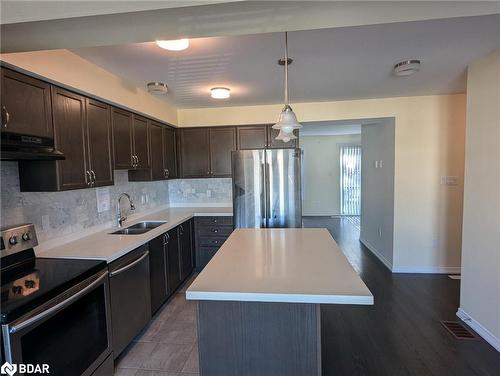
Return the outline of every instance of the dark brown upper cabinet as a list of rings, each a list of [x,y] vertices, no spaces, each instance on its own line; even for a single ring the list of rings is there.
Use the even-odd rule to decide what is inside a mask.
[[[148,125],[149,121],[145,118],[131,113],[125,110],[113,108],[112,113],[114,156],[115,163],[114,166],[117,169],[145,169],[150,167],[149,150]]]
[[[239,150],[256,149],[265,149],[267,146],[267,135],[268,131],[266,125],[256,125],[254,126],[241,126],[237,128],[238,146]]]
[[[55,146],[65,154],[66,160],[50,161],[20,161],[19,166],[21,191],[60,191],[113,184],[111,142],[111,130],[109,110],[109,106],[57,87],[52,86],[52,108]]]
[[[186,128],[188,129],[181,129],[179,145],[180,143],[181,161],[181,176],[187,178],[194,178],[210,176],[210,161],[209,132],[209,128]]]
[[[50,84],[16,72],[5,68],[1,68],[1,95],[0,99],[1,115],[1,132],[12,132],[43,137],[53,138],[52,114],[51,101]]]
[[[214,127],[210,129],[209,135],[210,151],[210,176],[217,177],[230,177],[232,173],[231,168],[231,152],[235,150],[237,145],[236,136],[236,128],[232,127]]]
[[[148,129],[149,131],[149,154],[150,168],[129,170],[129,181],[141,181],[164,180],[170,178],[168,166],[168,158],[170,158],[170,153],[167,153],[167,143],[168,139],[165,137],[165,133],[172,131],[162,124],[154,121],[150,121]],[[168,145],[168,147],[172,147],[175,154],[175,145]],[[175,137],[172,141],[175,142]],[[175,168],[175,175],[177,169]]]
[[[114,146],[114,167],[117,169],[134,169],[135,161],[133,157],[133,116],[130,112],[112,107],[113,144]]]
[[[275,149],[284,148],[297,148],[298,146],[298,138],[297,139],[291,140],[290,141],[286,143],[280,140],[275,140],[279,133],[279,130],[274,129],[273,130],[272,125],[268,125],[267,128],[268,132],[267,133],[267,148]],[[296,131],[295,129],[294,134],[298,137],[298,134],[299,134],[297,130]]]
[[[112,131],[110,115],[110,106],[101,102],[92,99],[86,98],[87,134],[88,153],[89,157],[88,162],[92,180],[91,183],[92,186],[106,186],[114,184],[113,171],[112,136]]]
[[[173,179],[179,177],[178,167],[177,152],[177,132],[175,129],[166,127],[164,130],[164,167],[166,168],[166,172],[167,178]]]
[[[134,154],[136,162],[135,168],[142,169],[149,168],[150,164],[149,146],[148,131],[148,120],[145,118],[134,114],[133,119],[133,136]]]

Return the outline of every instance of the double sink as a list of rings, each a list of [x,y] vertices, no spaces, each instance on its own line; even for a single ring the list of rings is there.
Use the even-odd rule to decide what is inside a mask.
[[[135,224],[126,228],[121,229],[111,233],[111,234],[126,235],[136,235],[143,234],[162,225],[167,223],[167,221],[143,221]]]

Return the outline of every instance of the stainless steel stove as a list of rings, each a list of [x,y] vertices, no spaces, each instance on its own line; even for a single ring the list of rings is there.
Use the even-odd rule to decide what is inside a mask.
[[[2,229],[0,233],[1,265],[1,314],[2,336],[2,364],[6,361],[12,364],[48,365],[50,375],[100,375],[105,367],[112,372],[110,308],[107,266],[104,261],[47,258],[35,257],[34,247],[38,245],[35,229],[33,225],[27,224]]]

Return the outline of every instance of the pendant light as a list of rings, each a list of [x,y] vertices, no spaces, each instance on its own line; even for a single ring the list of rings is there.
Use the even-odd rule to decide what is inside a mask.
[[[280,59],[279,64],[284,65],[285,79],[285,88],[284,93],[285,105],[278,119],[278,122],[272,126],[273,129],[277,129],[280,131],[276,139],[284,142],[288,142],[293,139],[298,138],[292,133],[296,129],[300,129],[302,126],[297,120],[296,116],[289,104],[288,74],[288,66],[292,60],[288,58],[288,41],[287,32],[285,32],[285,55],[284,59]]]

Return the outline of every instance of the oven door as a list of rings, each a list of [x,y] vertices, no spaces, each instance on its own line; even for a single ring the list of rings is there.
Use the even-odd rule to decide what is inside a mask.
[[[22,363],[38,365],[48,364],[50,373],[54,375],[91,375],[94,371],[106,358],[111,352],[111,333],[108,276],[107,271],[103,271],[77,285],[49,302],[10,324],[1,326],[7,362],[18,364]]]

